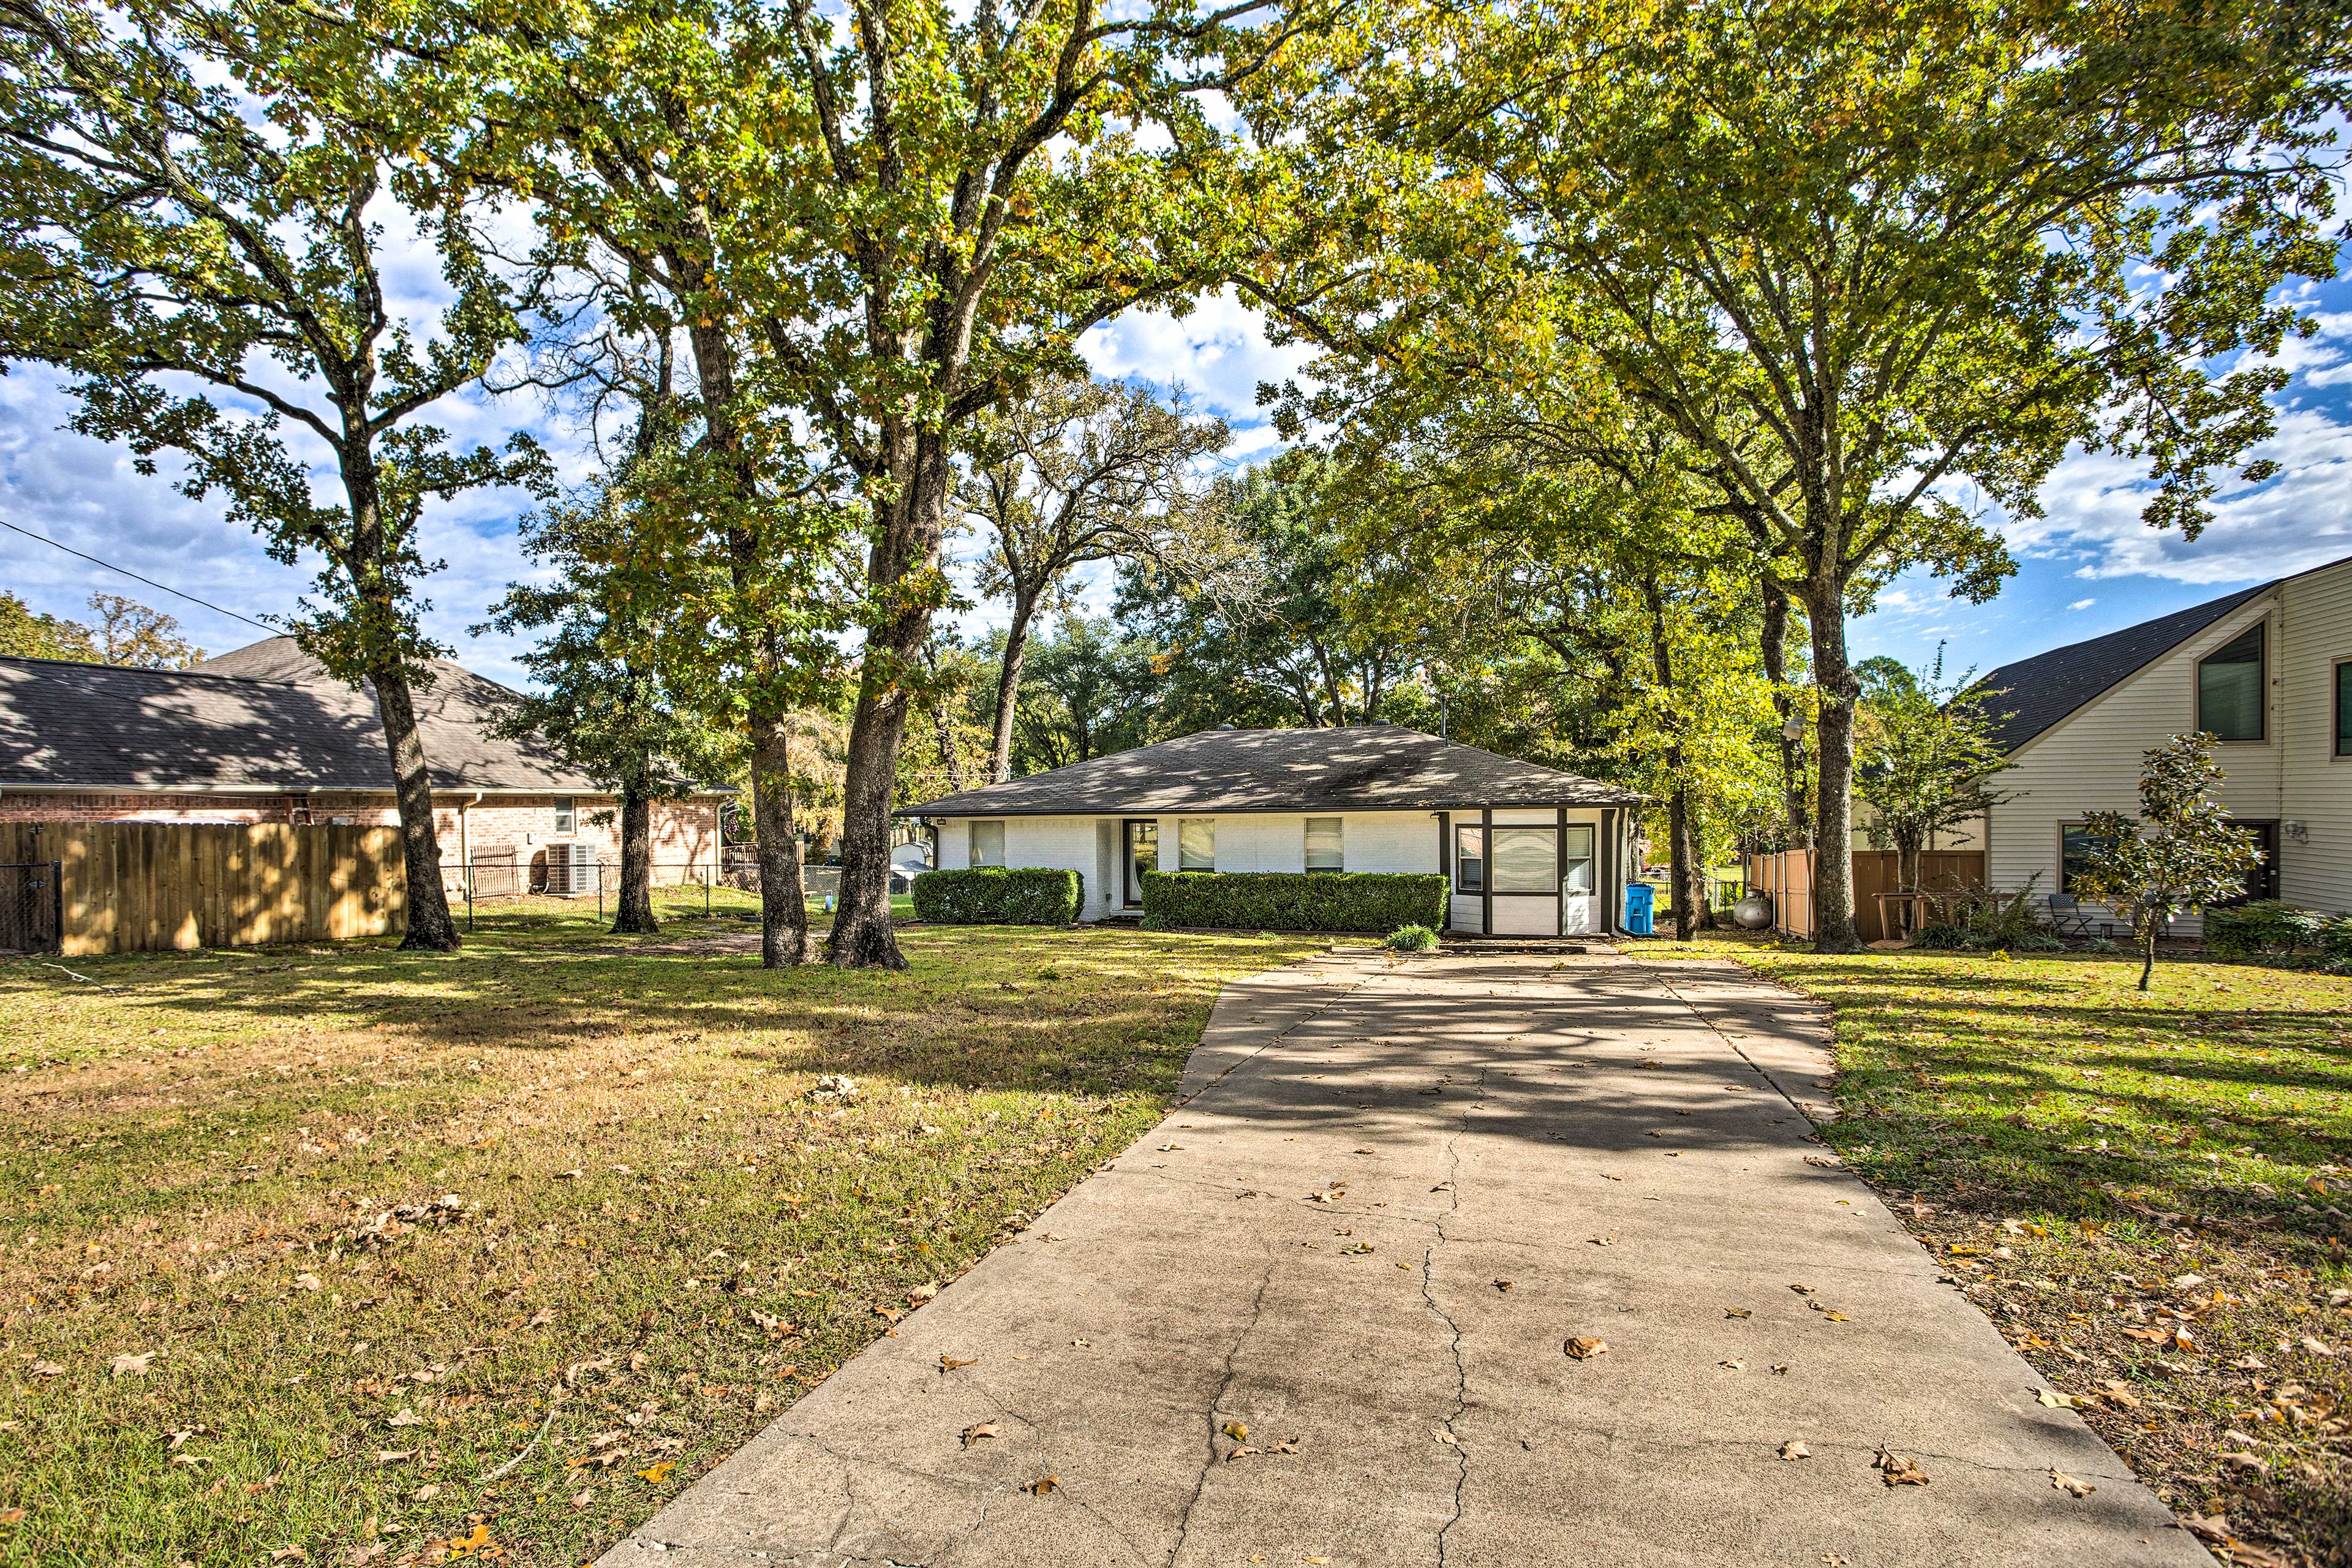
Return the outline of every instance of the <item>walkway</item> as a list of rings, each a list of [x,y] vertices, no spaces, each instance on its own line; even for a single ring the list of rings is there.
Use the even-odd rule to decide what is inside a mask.
[[[2076,1416],[2036,1401],[2042,1384],[1876,1200],[1807,1136],[1828,1066],[1816,1014],[1731,968],[1595,956],[1339,957],[1256,977],[1227,990],[1167,1121],[816,1390],[603,1561],[629,1568],[1072,1565],[1208,1568],[1251,1564],[1864,1568],[2211,1563]]]

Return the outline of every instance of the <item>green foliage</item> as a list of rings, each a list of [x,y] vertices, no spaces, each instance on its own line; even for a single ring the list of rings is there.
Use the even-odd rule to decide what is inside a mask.
[[[952,924],[1068,925],[1076,921],[1084,905],[1083,877],[1076,870],[1043,868],[990,868],[926,871],[913,879],[912,894],[917,918],[929,922]]]
[[[2318,943],[2332,960],[2343,964],[2352,964],[2352,913],[2345,913],[2326,921],[2318,933]]]
[[[100,663],[89,628],[57,616],[33,612],[26,603],[13,593],[0,590],[0,656]]]
[[[1913,939],[1914,945],[1928,948],[1983,951],[2057,951],[2067,944],[2042,928],[2040,922],[2042,906],[2034,892],[2040,877],[2037,872],[2015,893],[2003,900],[1970,905],[1958,920],[1934,923],[1923,928]]]
[[[2209,908],[2202,916],[2203,941],[2209,952],[2229,958],[2276,958],[2290,955],[2297,949],[2318,945],[2331,922],[2322,914],[2275,900],[2261,900],[2237,906]]]
[[[2130,927],[2146,955],[2139,986],[2145,991],[2151,981],[2158,939],[2175,914],[2214,905],[2242,893],[2246,872],[2260,862],[2253,835],[2231,825],[2224,809],[2205,792],[2220,784],[2223,772],[2212,760],[2213,737],[2200,732],[2180,736],[2147,752],[2139,787],[2142,803],[2137,822],[2115,810],[2087,813],[2084,827],[2100,843],[2073,889],[2081,899],[2108,903]]]
[[[1384,941],[1384,945],[1394,952],[1417,952],[1433,951],[1438,947],[1440,940],[1436,931],[1424,925],[1408,924],[1391,932]]]
[[[1943,678],[1941,647],[1926,671],[1862,668],[1861,753],[1855,773],[1855,795],[1875,810],[1870,831],[1873,843],[1897,850],[1900,889],[1916,891],[1918,856],[1935,834],[1979,817],[2001,798],[1984,781],[2010,766],[1999,748],[1985,704],[2000,694],[1978,689],[1970,673],[1947,684]],[[1894,665],[1893,660],[1872,660],[1870,666]]]
[[[1449,881],[1439,874],[1237,872],[1197,873],[1145,872],[1143,878],[1144,924],[1150,929],[1201,928],[1384,932],[1410,925],[1441,929],[1445,922]]]

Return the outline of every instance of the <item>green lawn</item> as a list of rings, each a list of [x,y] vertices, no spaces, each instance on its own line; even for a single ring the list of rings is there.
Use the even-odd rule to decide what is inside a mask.
[[[368,944],[74,961],[89,984],[35,963],[0,963],[0,1563],[265,1563],[436,1561],[500,1551],[513,1565],[577,1564],[616,1538],[1160,1114],[1219,985],[1314,948],[1279,938],[978,928],[910,929],[908,973],[760,971],[742,921],[675,920],[655,939],[613,938],[575,905],[483,912],[463,953],[412,956]],[[854,1098],[812,1098],[820,1073],[854,1076]]]
[[[2344,1564],[2352,1554],[2352,1270],[2346,1262],[2352,1174],[2352,979],[2198,961],[2161,964],[2151,994],[2136,992],[2137,960],[2073,955],[1965,956],[1884,952],[1845,958],[1723,935],[1684,948],[1643,943],[1643,954],[1731,956],[1834,1007],[1840,1119],[1825,1138],[1945,1261],[1954,1279],[2178,1511],[2224,1514],[2248,1563]]]

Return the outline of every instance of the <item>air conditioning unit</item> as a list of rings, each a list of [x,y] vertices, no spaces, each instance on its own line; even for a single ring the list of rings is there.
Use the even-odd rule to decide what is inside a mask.
[[[552,842],[547,847],[547,892],[555,896],[581,896],[595,892],[598,887],[597,877],[596,847],[592,843],[575,840]]]

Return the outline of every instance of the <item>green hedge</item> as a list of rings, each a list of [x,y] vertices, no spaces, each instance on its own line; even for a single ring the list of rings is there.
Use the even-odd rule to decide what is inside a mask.
[[[2297,948],[2318,945],[2328,921],[2319,913],[2275,900],[2262,900],[2233,907],[2210,908],[2202,911],[2204,942],[2210,953],[2229,957],[2275,957],[2291,953]]]
[[[1042,868],[990,868],[927,871],[913,878],[911,890],[916,916],[924,922],[1066,925],[1076,921],[1083,906],[1083,878],[1076,870]]]
[[[1318,874],[1257,872],[1183,873],[1147,872],[1142,875],[1144,923],[1149,929],[1210,928],[1386,933],[1415,923],[1442,931],[1447,922],[1448,882],[1442,874],[1367,873]]]

